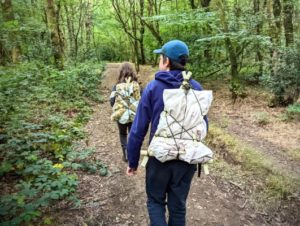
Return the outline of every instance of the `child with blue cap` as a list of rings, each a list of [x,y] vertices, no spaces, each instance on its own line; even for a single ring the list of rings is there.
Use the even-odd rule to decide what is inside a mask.
[[[150,82],[144,90],[138,106],[135,118],[132,125],[127,146],[128,158],[128,162],[127,175],[131,176],[136,173],[140,156],[140,152],[142,144],[151,122],[150,137],[151,141],[157,129],[161,113],[164,109],[163,95],[164,89],[178,89],[183,81],[183,77],[182,73],[185,69],[189,53],[188,46],[183,42],[179,40],[173,40],[164,44],[161,49],[154,50],[154,53],[160,54],[159,65],[159,70],[155,75],[155,79]],[[151,226],[157,225],[158,226],[185,226],[186,202],[193,176],[196,170],[196,165],[179,160],[173,160],[162,163],[154,157],[149,157],[146,167],[146,183],[147,205]],[[201,84],[192,79],[188,81],[193,90],[202,90]],[[167,220],[165,215],[166,209],[166,205],[169,213],[169,217]]]

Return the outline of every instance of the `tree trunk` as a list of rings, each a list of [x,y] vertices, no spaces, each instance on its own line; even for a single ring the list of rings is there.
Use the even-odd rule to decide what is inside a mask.
[[[239,76],[238,69],[238,65],[236,53],[235,49],[232,44],[231,40],[228,38],[226,38],[225,41],[226,46],[229,53],[229,57],[231,66],[231,72],[232,80],[235,82],[239,81],[238,80],[238,74]]]
[[[81,29],[82,31],[82,26],[83,10],[83,2],[84,1],[80,0],[79,10],[80,10],[78,21],[78,28],[76,32],[75,32],[75,36],[74,40],[75,44],[74,47],[75,45],[75,61],[76,63],[78,54],[79,46],[79,36]],[[73,30],[75,31],[75,29]]]
[[[157,41],[160,47],[163,43],[163,40],[160,34],[159,29],[159,24],[156,22],[151,22],[151,24],[144,21],[145,26],[147,27],[153,36]]]
[[[225,37],[225,44],[229,57],[231,69],[231,88],[232,98],[235,100],[241,94],[240,91],[240,83],[238,75],[239,75],[238,68],[238,62],[236,50],[231,41],[229,37]],[[226,1],[224,0],[218,0],[218,5],[220,9],[221,15],[220,14],[221,23],[224,33],[228,33],[229,31],[228,24],[226,16]]]
[[[278,46],[280,44],[281,36],[281,13],[282,9],[280,0],[273,0],[273,12],[275,23],[275,28],[276,28],[274,32],[275,38],[275,42]]]
[[[256,27],[256,35],[260,35],[261,34],[262,22],[260,20],[261,13],[260,12],[260,0],[253,0],[254,15],[260,18],[258,23],[257,23],[255,27]],[[255,82],[257,83],[259,82],[259,78],[263,73],[263,56],[260,50],[259,44],[257,44],[256,47],[257,51],[256,52],[256,61],[258,62],[259,66],[259,71],[257,75],[255,77]]]
[[[193,9],[197,9],[197,7],[194,0],[189,0],[191,8]]]
[[[204,56],[206,60],[207,63],[210,63],[211,59],[210,48],[211,46],[208,44],[207,48],[204,51]],[[201,0],[201,6],[206,10],[204,11],[208,12],[210,11],[209,7],[211,0]],[[210,25],[209,24],[208,22],[207,26],[207,30],[205,32],[206,35],[210,35],[212,30]]]
[[[211,0],[201,0],[201,6],[205,8],[208,7],[209,7]]]
[[[144,48],[144,44],[143,40],[144,42],[143,34],[140,40],[140,51],[141,53],[140,64],[144,65],[145,63],[146,65],[145,54]]]
[[[160,34],[159,26],[159,22],[155,21],[156,22],[146,22],[144,19],[143,21],[144,25],[147,27],[153,36],[157,41],[159,46],[160,46],[163,44],[163,40]],[[160,4],[158,1],[154,0],[148,0],[148,15],[146,16],[150,17],[160,15]]]
[[[228,52],[231,65],[231,72],[232,80],[237,80],[238,78],[238,69],[237,56],[236,51],[230,39],[231,38],[226,37],[225,40],[225,44]],[[225,11],[226,9],[224,0],[220,0],[219,2],[221,6],[220,8],[221,12],[221,23],[223,27],[224,32],[227,33],[229,32],[228,23],[227,25],[226,11]]]
[[[89,51],[92,37],[93,25],[93,0],[88,0],[87,10],[86,25],[85,23],[86,29],[86,50]]]
[[[144,40],[145,26],[142,19],[144,15],[144,0],[140,0],[140,13],[139,11],[140,17],[140,21],[139,19],[140,25],[139,27],[140,33],[139,41],[140,45],[140,54],[141,52],[140,64],[142,64],[142,65],[146,63],[145,60],[144,44]]]
[[[0,42],[0,65],[4,65],[3,66],[5,65],[5,60],[7,57],[6,51],[2,42],[1,40]]]
[[[55,9],[55,4],[54,0],[46,0],[46,4],[47,18],[51,35],[51,37],[52,49],[54,58],[54,62],[56,66],[59,70],[62,70],[64,66],[63,51],[63,45],[62,40],[61,33],[59,29],[59,20],[58,22],[59,16],[59,11]]]
[[[144,57],[143,61],[144,59],[145,61],[144,51],[143,38],[144,33],[143,28],[141,28],[143,25],[141,21],[141,12],[138,11],[142,8],[136,7],[142,2],[143,4],[144,0],[143,0],[138,1],[134,0],[124,1],[128,4],[124,5],[125,3],[118,0],[112,0],[112,5],[115,11],[116,18],[120,23],[124,31],[128,36],[133,46],[132,46],[134,54],[135,60],[135,62],[137,70],[139,69],[139,65],[142,61],[142,58]],[[141,48],[143,49],[141,52]],[[141,55],[142,53],[143,55],[142,57]]]
[[[266,10],[267,19],[268,23],[268,33],[271,38],[271,40],[273,43],[277,43],[276,31],[277,29],[273,22],[273,20],[272,16],[274,16],[274,13],[272,13],[273,9],[272,0],[264,0],[264,7]],[[277,54],[275,50],[277,48],[272,48],[271,47],[270,52],[269,68],[271,76],[274,76],[274,59]]]
[[[58,0],[57,5],[56,15],[57,27],[59,38],[59,43],[62,54],[64,53],[64,36],[62,30],[61,28],[60,30],[60,21],[59,23],[61,16],[60,17],[61,9],[61,0]]]
[[[69,53],[72,57],[73,56],[74,46],[74,32],[72,24],[72,18],[70,18],[70,15],[68,7],[65,2],[64,6],[65,12],[67,23],[68,36],[69,44]]]
[[[284,18],[284,22],[285,38],[286,46],[292,45],[294,41],[293,32],[294,32],[293,23],[293,19],[294,9],[293,2],[289,0],[284,0],[283,5]]]
[[[19,60],[21,49],[18,43],[17,38],[17,33],[13,31],[9,31],[8,38],[9,42],[10,40],[12,44],[11,45],[12,47],[8,51],[10,55],[11,60],[13,63],[17,63]],[[3,0],[1,1],[1,5],[3,16],[4,23],[5,22],[15,21],[14,14],[11,0]],[[5,47],[2,44],[2,49],[0,50],[2,53],[6,53]],[[7,57],[7,54],[4,54],[3,57]],[[5,60],[6,59],[2,60],[0,60],[4,62]]]

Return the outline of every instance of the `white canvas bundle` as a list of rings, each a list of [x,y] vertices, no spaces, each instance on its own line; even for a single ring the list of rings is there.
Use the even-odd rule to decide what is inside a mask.
[[[148,149],[149,156],[154,156],[162,162],[177,159],[193,164],[200,163],[204,163],[212,159],[213,153],[208,147],[201,142],[207,136],[207,126],[203,117],[207,114],[213,99],[212,91],[199,91],[191,89],[186,90],[181,88],[179,89],[166,89],[163,94],[164,110],[161,114],[157,130],[152,140]]]
[[[111,93],[110,98],[116,97],[119,96],[119,100],[116,100],[118,106],[116,106],[118,110],[115,114],[121,114],[117,117],[119,117],[118,122],[122,124],[125,124],[129,122],[131,118],[134,118],[136,113],[135,111],[136,111],[139,101],[135,99],[133,94],[134,92],[134,84],[129,82],[131,81],[129,80],[130,81],[126,81],[126,83],[122,83],[117,85],[116,90]]]
[[[130,116],[131,116],[135,117],[136,113],[136,112],[128,108],[122,115],[119,120],[120,125],[121,124],[125,124],[129,122]],[[131,104],[135,106],[135,110],[136,109],[138,105],[138,101],[134,100],[133,101],[132,99],[134,98],[130,99],[131,100]]]

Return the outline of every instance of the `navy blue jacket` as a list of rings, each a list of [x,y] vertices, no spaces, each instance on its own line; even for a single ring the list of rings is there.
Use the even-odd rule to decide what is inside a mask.
[[[163,97],[163,93],[164,89],[179,88],[183,80],[182,76],[181,71],[177,70],[171,71],[160,71],[155,74],[155,79],[150,82],[143,91],[141,99],[138,106],[135,118],[132,125],[127,146],[128,159],[130,168],[137,168],[140,156],[140,150],[145,136],[148,130],[149,124],[151,122],[150,138],[150,142],[157,129],[159,121],[160,115],[164,108]],[[190,80],[190,84],[194,90],[203,90],[200,84],[194,80]],[[205,118],[206,122],[207,120],[206,116]]]

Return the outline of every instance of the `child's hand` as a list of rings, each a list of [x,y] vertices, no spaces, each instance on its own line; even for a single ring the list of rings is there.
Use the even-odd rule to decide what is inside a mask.
[[[128,167],[127,168],[126,174],[129,176],[132,176],[136,174],[137,169],[132,168]]]

